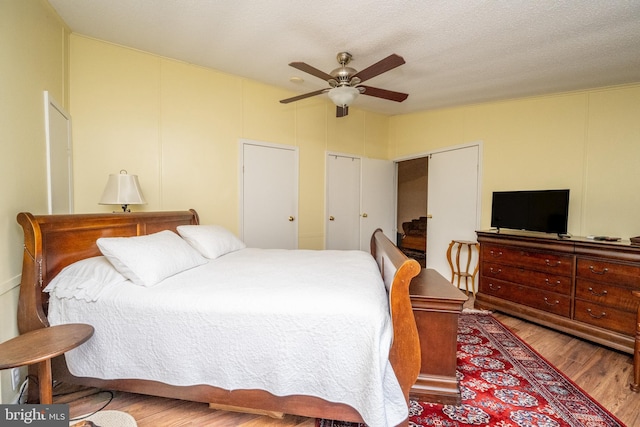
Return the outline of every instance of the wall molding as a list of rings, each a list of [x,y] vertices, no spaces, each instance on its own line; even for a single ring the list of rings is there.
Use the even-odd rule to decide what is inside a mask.
[[[22,275],[18,275],[4,282],[0,283],[0,297],[1,297],[8,292],[15,288],[20,286],[21,276]]]

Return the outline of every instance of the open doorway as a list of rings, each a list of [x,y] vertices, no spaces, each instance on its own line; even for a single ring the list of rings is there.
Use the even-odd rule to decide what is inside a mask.
[[[398,230],[397,245],[406,255],[417,260],[425,268],[434,269],[445,277],[452,275],[446,254],[451,240],[460,240],[475,241],[475,233],[480,223],[480,198],[481,160],[482,142],[478,141],[427,153],[415,158],[397,161],[397,226]]]
[[[426,265],[427,237],[427,209],[428,187],[428,157],[422,157],[398,162],[397,177],[398,186],[397,193],[397,227],[398,233],[397,246],[409,257],[417,260],[424,269]]]

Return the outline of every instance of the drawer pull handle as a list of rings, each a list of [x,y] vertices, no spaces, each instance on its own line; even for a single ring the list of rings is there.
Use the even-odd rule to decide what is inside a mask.
[[[590,286],[588,290],[592,295],[597,296],[605,296],[609,293],[607,292],[609,291],[605,290],[601,292],[597,292],[591,287]]]
[[[501,257],[503,255],[502,251],[495,252],[494,250],[491,250],[490,253],[491,256],[496,257]]]
[[[496,269],[495,269],[492,267],[490,267],[490,272],[496,274],[500,274],[502,270],[500,268]]]
[[[490,289],[493,290],[500,290],[501,288],[501,286],[499,285],[495,285],[492,283],[490,283],[489,286]]]
[[[545,278],[545,284],[551,287],[555,287],[560,285],[562,281],[558,280],[554,283],[552,282],[547,278],[546,280]]]
[[[593,314],[592,310],[590,308],[588,309],[587,310],[588,313],[592,318],[599,319],[606,317],[606,312],[602,312],[600,313],[602,314],[598,315]]]
[[[548,259],[545,259],[545,264],[548,266],[552,267],[556,267],[560,265],[561,265],[562,262],[558,260],[557,260],[554,262]]]
[[[560,303],[559,300],[555,300],[553,303],[549,302],[548,298],[545,297],[544,300],[545,304],[549,305],[550,306],[554,306],[559,304]]]
[[[607,273],[608,272],[608,268],[604,268],[600,271],[597,271],[593,265],[590,265],[589,268],[590,272],[594,274],[603,275]]]

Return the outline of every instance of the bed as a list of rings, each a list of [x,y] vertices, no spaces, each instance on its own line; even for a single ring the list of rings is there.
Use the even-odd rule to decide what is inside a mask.
[[[18,312],[18,325],[21,333],[50,326],[50,316],[56,322],[83,321],[99,325],[92,340],[54,362],[54,379],[67,383],[209,403],[214,408],[254,411],[275,415],[284,413],[366,423],[372,426],[407,425],[408,394],[420,370],[419,340],[408,292],[410,280],[421,271],[416,261],[408,259],[378,229],[371,238],[371,257],[357,251],[341,253],[342,261],[332,258],[316,261],[300,258],[296,268],[281,265],[277,258],[330,257],[333,251],[290,251],[246,249],[237,250],[165,279],[148,288],[129,282],[106,288],[96,298],[63,298],[43,291],[65,267],[103,258],[96,241],[113,241],[119,238],[165,235],[164,230],[176,231],[199,225],[197,212],[191,210],[175,212],[152,212],[113,214],[37,215],[21,212],[17,218],[24,231],[24,253]],[[103,352],[99,342],[115,343],[120,340],[105,333],[111,319],[116,330],[116,317],[135,325],[136,333],[151,337],[141,346],[149,356],[139,361],[140,355],[126,354],[132,365],[156,364],[156,376],[138,375],[133,366],[117,366],[125,370],[111,369],[106,365],[128,365],[109,359],[100,359],[94,351]],[[236,286],[245,297],[244,308],[255,310],[242,318],[232,317],[230,323],[210,319],[211,312],[200,311],[188,325],[183,323],[167,301],[173,299],[176,307],[191,306],[208,311]],[[331,279],[326,279],[341,300],[328,298],[325,309],[315,310],[312,305],[303,306],[298,297],[310,298],[319,305],[325,297],[321,293],[306,295],[297,284],[324,269],[322,262],[343,263]],[[369,325],[356,326],[346,313],[373,313],[374,309],[359,307],[360,299],[376,306],[377,297],[356,297],[355,290],[363,284],[339,285],[361,274],[384,300],[384,317],[359,316],[375,326],[372,338],[363,338]],[[326,359],[318,360],[306,363],[289,360],[283,366],[263,365],[263,359],[280,360],[298,343],[307,348],[316,340],[323,346],[313,351]],[[137,306],[117,306],[115,314],[101,311],[97,307],[138,299],[151,299],[164,311],[131,317]],[[197,278],[199,269],[211,269],[217,277],[216,299],[207,300],[210,290]],[[170,346],[183,352],[167,357],[157,344],[175,335],[180,339],[192,338],[190,343]],[[194,370],[205,376],[219,372],[243,372],[239,379],[202,381],[200,376],[190,377]],[[330,366],[351,363],[356,373],[351,378],[331,377]],[[287,306],[293,310],[285,315],[295,327],[283,326],[265,315],[283,311]],[[276,282],[282,282],[287,304],[275,292],[263,292],[272,275]],[[318,332],[328,318],[338,319],[350,327],[334,328],[326,333]],[[347,383],[361,376],[360,370],[370,372],[376,379],[364,385]],[[234,341],[222,343],[228,325],[240,326]],[[356,263],[373,264],[375,274],[368,272],[347,271]],[[334,342],[361,340],[366,344],[330,349]],[[91,367],[76,366],[79,359],[93,363],[102,374],[91,376]],[[170,333],[172,323],[159,323],[165,316],[183,327]],[[320,322],[302,325],[318,313],[326,315]],[[277,384],[262,384],[265,369]],[[334,395],[333,384],[353,392]],[[74,317],[88,304],[89,318]],[[249,353],[241,344],[248,340],[256,344]],[[29,386],[30,397],[38,395],[37,383]],[[221,302],[222,307],[229,305],[228,315],[235,314],[238,307]],[[224,287],[225,281],[240,278],[245,281]],[[258,356],[256,348],[263,348],[270,357]],[[236,364],[228,368],[219,368],[227,359]],[[359,356],[358,348],[368,346],[370,352]],[[257,327],[243,320],[250,317],[257,318]],[[272,322],[276,329],[270,337],[266,332]],[[247,269],[247,259],[256,259],[255,266]],[[189,289],[178,279],[188,276]],[[216,346],[224,349],[222,356],[216,356]],[[187,366],[189,371],[179,371],[181,366]],[[91,318],[92,312],[101,314]]]

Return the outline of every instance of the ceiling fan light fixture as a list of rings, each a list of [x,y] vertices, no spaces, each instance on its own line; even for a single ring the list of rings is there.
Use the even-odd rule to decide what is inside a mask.
[[[339,86],[333,88],[328,92],[328,96],[336,106],[342,107],[346,107],[350,106],[360,93],[360,92],[357,88],[348,86]]]

